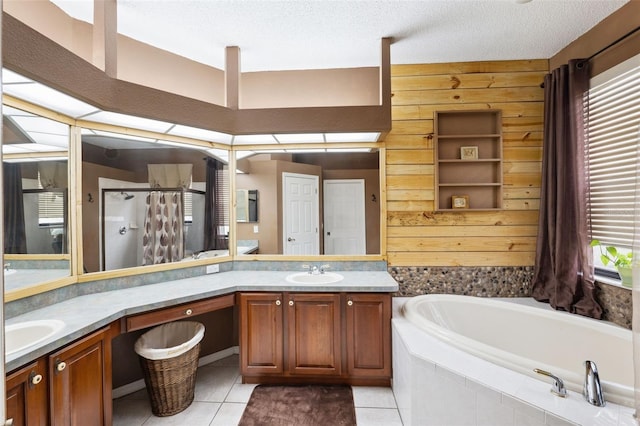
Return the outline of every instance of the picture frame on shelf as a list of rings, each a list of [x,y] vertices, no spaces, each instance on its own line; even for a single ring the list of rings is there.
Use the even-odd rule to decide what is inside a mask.
[[[460,149],[460,158],[463,160],[477,160],[478,158],[478,146],[461,146]]]
[[[467,195],[454,195],[451,197],[451,201],[452,209],[469,209],[469,196]]]

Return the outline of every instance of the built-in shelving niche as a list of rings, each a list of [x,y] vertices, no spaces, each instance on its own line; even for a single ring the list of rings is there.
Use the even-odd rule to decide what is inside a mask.
[[[435,129],[436,205],[437,210],[457,211],[470,210],[496,210],[502,208],[502,190],[503,186],[502,161],[502,133],[501,110],[482,110],[480,111],[436,111],[434,118]],[[462,197],[460,208],[454,208],[452,201],[453,196]]]

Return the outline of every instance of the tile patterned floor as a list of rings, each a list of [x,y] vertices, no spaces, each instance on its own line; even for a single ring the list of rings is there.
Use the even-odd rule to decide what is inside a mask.
[[[185,411],[173,416],[160,418],[152,415],[145,389],[113,401],[113,426],[161,426],[178,425],[201,426],[232,426],[237,425],[255,385],[241,384],[238,356],[234,355],[198,368],[194,402]],[[356,418],[358,426],[401,426],[402,424],[393,394],[390,388],[363,387],[353,387],[354,404],[356,408]]]

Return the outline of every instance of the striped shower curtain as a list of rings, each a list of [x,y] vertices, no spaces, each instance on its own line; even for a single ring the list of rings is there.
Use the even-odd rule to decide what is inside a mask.
[[[148,265],[173,262],[181,260],[184,256],[183,221],[183,212],[181,192],[150,191],[146,198],[146,213],[144,225],[143,246],[143,265]]]

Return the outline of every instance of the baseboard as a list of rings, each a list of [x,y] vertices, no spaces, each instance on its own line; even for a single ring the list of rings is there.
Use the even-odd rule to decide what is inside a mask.
[[[206,365],[235,354],[239,354],[239,346],[234,346],[229,348],[210,354],[200,358],[198,364],[199,367]],[[112,399],[116,399],[125,396],[143,389],[145,389],[145,383],[143,379],[141,379],[112,390]]]
[[[208,355],[203,357],[199,358],[198,366],[200,367],[228,357],[232,355],[239,354],[239,346],[234,346]]]

